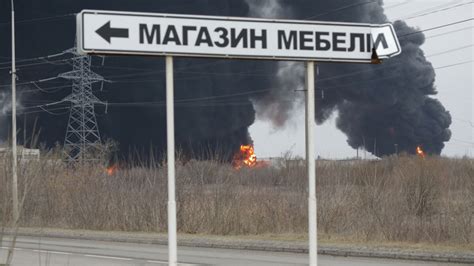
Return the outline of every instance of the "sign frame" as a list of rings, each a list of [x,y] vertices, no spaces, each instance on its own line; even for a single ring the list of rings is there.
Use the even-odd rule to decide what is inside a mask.
[[[332,26],[361,27],[375,29],[379,29],[385,27],[389,27],[396,46],[397,52],[386,56],[375,55],[377,59],[387,59],[399,55],[402,51],[400,44],[395,31],[391,23],[378,24],[358,23],[309,21],[293,20],[269,19],[254,18],[234,17],[210,16],[186,15],[159,13],[130,12],[114,11],[89,10],[83,10],[77,16],[77,49],[80,54],[107,54],[111,55],[164,56],[192,57],[205,58],[243,59],[260,60],[297,61],[337,62],[342,63],[374,63],[369,59],[361,59],[337,57],[338,58],[324,57],[317,57],[271,56],[239,55],[229,53],[229,54],[195,53],[147,51],[143,50],[105,49],[85,48],[86,33],[84,29],[85,15],[105,15],[134,17],[184,19],[191,20],[205,20],[231,22],[268,23],[282,24],[320,26]],[[374,41],[372,40],[372,47]]]

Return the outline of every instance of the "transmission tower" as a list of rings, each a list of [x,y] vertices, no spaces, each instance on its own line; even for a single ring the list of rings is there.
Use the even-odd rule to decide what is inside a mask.
[[[105,104],[93,94],[92,87],[94,83],[104,82],[106,80],[103,77],[91,71],[91,57],[86,55],[81,55],[77,53],[76,48],[68,50],[73,55],[72,62],[73,70],[59,75],[60,78],[66,79],[72,81],[72,93],[62,100],[71,103],[70,115],[65,137],[64,147],[67,153],[68,161],[73,162],[80,162],[96,160],[101,151],[101,139],[94,108],[95,104]]]

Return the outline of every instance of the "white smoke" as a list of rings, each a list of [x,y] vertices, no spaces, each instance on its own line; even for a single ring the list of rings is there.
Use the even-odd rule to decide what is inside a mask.
[[[7,138],[9,134],[8,129],[9,131],[9,121],[8,121],[11,116],[12,104],[11,93],[8,91],[11,91],[11,88],[4,91],[0,91],[0,144],[2,144]],[[17,105],[16,103],[17,110],[21,110],[23,108],[21,104],[20,105],[21,101],[19,97],[17,97]]]
[[[4,92],[0,92],[0,116],[6,116],[11,109],[12,107],[11,94],[6,93]]]
[[[8,130],[7,115],[8,110],[11,110],[11,97],[8,97],[8,94],[4,92],[0,92],[0,144],[2,144],[3,143],[5,138],[8,134]]]
[[[271,121],[275,129],[283,128],[289,122],[296,106],[301,106],[304,94],[302,91],[304,88],[304,64],[296,62],[279,62],[274,84],[271,92],[262,99],[255,100],[258,119]],[[290,16],[292,12],[283,8],[279,0],[246,0],[250,7],[250,16],[268,18],[285,18]]]
[[[275,18],[281,18],[285,17],[286,13],[284,9],[283,9],[279,0],[246,0],[250,8],[250,13],[248,14],[252,17]]]

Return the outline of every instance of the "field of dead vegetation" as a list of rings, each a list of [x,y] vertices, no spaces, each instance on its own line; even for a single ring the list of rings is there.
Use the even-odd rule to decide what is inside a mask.
[[[386,158],[380,161],[318,162],[317,174],[318,226],[319,235],[336,239],[356,239],[360,241],[378,241],[438,243],[469,245],[474,244],[474,161],[467,159],[451,159],[435,157],[422,158],[408,156]],[[119,168],[109,172],[103,164],[94,164],[72,167],[44,156],[41,161],[22,164],[19,176],[22,207],[20,227],[44,227],[117,231],[166,232],[167,181],[166,166],[160,163],[148,167]],[[177,189],[178,229],[180,233],[216,235],[305,235],[307,231],[307,181],[304,162],[288,159],[283,159],[272,166],[235,170],[231,165],[215,161],[188,161],[177,165]],[[10,170],[8,159],[3,159],[0,170],[0,223],[8,225],[11,217]]]

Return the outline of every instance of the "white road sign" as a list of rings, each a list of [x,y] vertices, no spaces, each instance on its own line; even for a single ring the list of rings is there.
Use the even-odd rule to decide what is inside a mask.
[[[259,59],[352,62],[370,63],[374,57],[373,48],[375,48],[378,59],[384,59],[401,54],[401,48],[394,30],[391,24],[378,25],[354,23],[339,23],[308,21],[276,20],[244,18],[144,13],[119,12],[92,10],[85,10],[77,15],[78,50],[82,53],[93,54],[117,54],[162,55]]]

